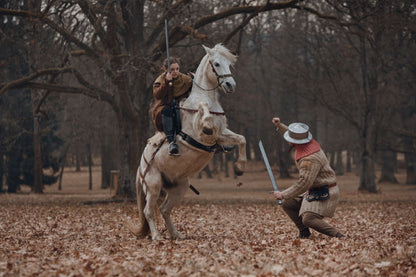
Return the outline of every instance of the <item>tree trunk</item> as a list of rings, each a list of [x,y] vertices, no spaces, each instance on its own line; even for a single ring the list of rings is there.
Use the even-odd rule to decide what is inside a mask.
[[[74,171],[78,172],[81,172],[81,168],[80,157],[79,149],[77,149],[75,156],[76,170]]]
[[[103,140],[101,142],[101,188],[105,189],[106,188],[110,187],[111,181],[111,170],[118,170],[119,163],[117,142],[115,138],[116,138],[117,134],[114,129],[110,133],[106,133]],[[114,124],[112,121],[107,124]]]
[[[202,172],[205,172],[207,176],[207,178],[212,179],[213,177],[211,171],[209,167],[209,165],[207,165],[200,173],[199,171],[198,178],[199,179],[203,178],[202,177]]]
[[[283,138],[278,138],[277,141],[278,154],[279,170],[280,173],[279,178],[283,179],[291,177],[289,172],[290,164],[290,155],[286,146],[284,145],[288,145],[283,141]]]
[[[89,190],[92,190],[92,158],[91,147],[90,143],[87,143],[87,157],[88,161],[89,175]]]
[[[34,141],[33,139],[34,147],[34,177],[33,192],[36,193],[43,193],[42,170],[42,155],[41,150],[40,133],[40,129],[39,124],[40,116],[35,114],[33,119],[34,121]]]
[[[16,193],[20,187],[20,181],[19,177],[20,171],[21,154],[20,151],[17,146],[14,145],[10,150],[8,153],[7,158],[7,173],[6,178],[7,192],[10,193]]]
[[[351,156],[351,151],[349,150],[347,150],[347,159],[346,168],[346,172],[350,172],[352,171],[351,162],[352,157]]]
[[[104,142],[101,147],[101,188],[104,189],[110,187],[111,177],[111,170],[116,170],[113,166],[110,152],[110,147]]]
[[[413,142],[412,138],[406,137],[404,140],[404,146],[407,151],[405,154],[406,174],[406,184],[416,184],[416,153],[414,145],[413,147]]]
[[[335,168],[336,174],[341,176],[342,175],[344,174],[344,171],[342,159],[342,152],[340,149],[338,152],[337,150],[336,159]]]
[[[58,189],[59,191],[62,190],[62,179],[64,171],[64,169],[66,165],[66,159],[67,155],[70,145],[70,143],[68,143],[65,147],[60,159],[60,171],[58,179]]]
[[[250,130],[249,128],[245,128],[244,131],[244,135],[246,139],[246,147],[247,159],[249,162],[252,158],[251,157],[251,147],[252,149],[251,141]]]
[[[361,131],[361,151],[360,178],[359,191],[365,191],[373,193],[377,193],[377,189],[375,179],[375,147],[376,143],[374,125],[375,125],[372,119],[372,112],[371,106],[375,103],[372,103],[372,96],[370,92],[371,88],[368,87],[368,77],[367,58],[365,41],[365,37],[360,37],[360,62],[362,78],[362,87],[364,95],[364,107]]]
[[[330,167],[334,169],[335,169],[335,151],[331,151],[330,154]]]
[[[360,178],[359,191],[364,191],[372,193],[377,193],[377,189],[375,179],[375,157],[374,144],[368,137],[364,136],[362,140],[363,147],[361,155],[360,172]]]
[[[143,130],[145,127],[140,128],[136,121],[131,119],[124,115],[124,117],[119,115],[118,120],[120,128],[119,137],[119,145],[120,149],[119,158],[119,169],[117,193],[118,196],[133,198],[136,194],[135,182],[136,174],[140,160],[141,152],[144,148],[146,142],[147,130]]]
[[[223,154],[224,167],[225,177],[228,178],[229,176],[229,167],[228,165],[229,159],[227,155]]]
[[[0,151],[0,193],[3,193],[3,184],[4,168],[4,160],[3,155]]]
[[[381,157],[382,163],[381,176],[378,182],[383,182],[398,183],[398,182],[394,174],[396,168],[397,156],[396,152],[394,152],[390,150],[383,150],[385,151],[381,151]]]
[[[58,190],[61,191],[62,189],[62,180],[65,166],[65,162],[64,160],[61,164],[61,169],[59,174],[58,183]]]

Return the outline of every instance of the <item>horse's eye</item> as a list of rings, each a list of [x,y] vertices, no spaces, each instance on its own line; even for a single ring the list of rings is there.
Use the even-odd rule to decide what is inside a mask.
[[[215,62],[214,65],[215,67],[219,67],[221,65],[217,62]]]

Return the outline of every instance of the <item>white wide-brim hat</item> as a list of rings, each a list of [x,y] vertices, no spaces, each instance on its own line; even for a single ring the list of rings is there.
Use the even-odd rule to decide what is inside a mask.
[[[288,130],[284,133],[284,139],[289,142],[295,144],[305,144],[311,141],[312,139],[312,135],[309,131],[309,126],[303,123],[293,123],[288,126]]]

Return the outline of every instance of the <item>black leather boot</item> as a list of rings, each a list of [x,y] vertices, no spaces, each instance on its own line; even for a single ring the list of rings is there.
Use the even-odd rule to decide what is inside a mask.
[[[163,130],[166,135],[167,139],[169,143],[168,152],[169,155],[180,155],[178,147],[176,143],[175,124],[173,116],[172,118],[171,110],[169,107],[162,109],[162,120]]]
[[[311,234],[309,230],[309,228],[308,228],[301,230],[299,234],[299,238],[309,238]]]

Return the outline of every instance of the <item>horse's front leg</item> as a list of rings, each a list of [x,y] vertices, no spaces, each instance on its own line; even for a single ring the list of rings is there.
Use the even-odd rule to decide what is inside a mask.
[[[238,147],[238,158],[234,165],[234,169],[235,173],[239,176],[242,175],[245,170],[247,160],[246,155],[246,140],[244,136],[235,133],[228,129],[225,129],[219,136],[217,140],[217,143],[221,145],[237,145]]]

